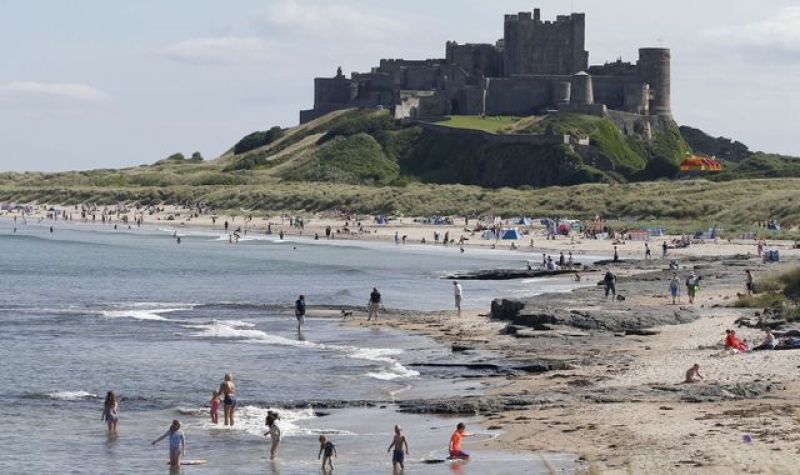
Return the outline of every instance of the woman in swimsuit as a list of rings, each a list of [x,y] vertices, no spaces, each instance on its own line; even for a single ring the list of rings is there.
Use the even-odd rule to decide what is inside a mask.
[[[119,418],[119,405],[114,392],[112,391],[108,391],[104,404],[104,408],[102,414],[102,418],[107,424],[109,432],[116,432],[117,425]]]
[[[224,411],[224,425],[229,426],[227,425],[234,426],[234,412],[236,404],[235,389],[235,385],[233,382],[233,375],[226,372],[223,383],[220,384],[219,392],[223,395]]]

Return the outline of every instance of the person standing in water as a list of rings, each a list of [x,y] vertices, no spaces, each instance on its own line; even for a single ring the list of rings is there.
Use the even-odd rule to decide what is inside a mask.
[[[170,455],[169,465],[173,467],[179,467],[181,455],[185,455],[186,449],[185,437],[183,432],[181,429],[181,424],[178,420],[174,420],[168,431],[166,432],[160,437],[152,442],[151,445],[154,445],[165,438],[169,437]]]
[[[305,299],[304,295],[300,295],[298,299],[295,303],[295,315],[297,319],[298,323],[298,331],[304,323],[305,316],[306,312],[306,306]]]
[[[380,307],[382,303],[381,295],[377,288],[374,287],[372,292],[370,294],[368,305],[368,321],[370,321],[374,315],[375,321],[377,321]]]
[[[333,458],[337,458],[335,446],[331,441],[328,441],[325,435],[319,435],[320,450],[318,456],[318,461],[322,456],[322,470],[325,471],[326,462],[329,466],[329,470],[333,471],[334,469]]]
[[[220,395],[219,391],[212,391],[212,398],[210,401],[210,415],[212,423],[218,424],[218,411],[220,404]]]
[[[455,307],[457,311],[457,316],[461,317],[461,307],[462,295],[463,291],[462,286],[457,282],[459,281],[454,281],[454,293]]]
[[[394,452],[392,458],[393,467],[396,471],[399,464],[401,470],[404,469],[404,462],[405,456],[409,454],[408,442],[406,438],[402,433],[402,429],[399,425],[395,425],[394,430],[395,434],[392,442],[386,451],[389,452],[394,448]]]
[[[277,422],[280,418],[277,412],[272,411],[268,411],[265,423],[268,429],[264,432],[264,436],[269,435],[271,439],[270,456],[270,460],[274,460],[276,457],[281,438],[281,432]]]
[[[109,432],[116,432],[119,419],[119,405],[114,391],[108,391],[104,403],[104,408],[102,414],[102,419],[106,422]]]
[[[223,395],[224,413],[224,426],[233,426],[235,422],[234,417],[234,413],[236,405],[235,386],[233,381],[234,377],[231,373],[226,373],[224,379],[219,388],[219,392]]]

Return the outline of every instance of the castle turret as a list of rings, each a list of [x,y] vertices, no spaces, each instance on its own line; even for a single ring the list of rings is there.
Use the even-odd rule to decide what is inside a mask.
[[[665,48],[643,48],[639,50],[638,73],[642,82],[649,85],[651,94],[649,106],[649,112],[653,115],[658,115],[671,116],[670,81],[670,70],[671,54],[669,49]]]
[[[570,104],[581,106],[594,104],[594,95],[592,77],[587,73],[582,71],[572,76],[571,93]]]
[[[564,104],[569,104],[571,96],[571,83],[566,81],[555,81],[552,85],[552,102],[556,107],[560,106]]]

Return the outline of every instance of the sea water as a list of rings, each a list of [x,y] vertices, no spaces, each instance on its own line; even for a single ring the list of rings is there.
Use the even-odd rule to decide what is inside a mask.
[[[434,396],[439,392],[479,393],[481,388],[448,375],[428,373],[412,364],[453,360],[449,349],[429,339],[377,326],[343,325],[339,319],[315,318],[314,306],[351,306],[360,318],[372,287],[379,287],[386,307],[422,311],[452,309],[452,284],[441,277],[456,271],[525,265],[518,254],[440,246],[397,246],[371,242],[327,241],[259,235],[231,244],[216,231],[180,229],[181,243],[177,245],[170,228],[125,229],[63,222],[23,226],[0,218],[0,375],[5,383],[6,402],[0,434],[0,464],[19,473],[155,473],[166,471],[167,445],[152,448],[150,442],[165,431],[173,419],[181,419],[187,439],[187,458],[209,460],[206,466],[181,468],[182,473],[257,473],[290,474],[319,473],[317,437],[324,433],[337,444],[337,474],[392,473],[387,450],[395,422],[404,426],[412,446],[406,473],[548,473],[539,455],[477,451],[469,465],[427,465],[422,460],[444,458],[447,441],[457,420],[397,413],[391,402],[405,394]],[[464,282],[464,308],[488,310],[490,299],[569,288],[569,281],[555,280],[546,282]],[[239,404],[235,429],[209,423],[208,408],[212,393],[227,372],[235,374]],[[277,462],[266,461],[269,443],[263,436],[265,414],[271,409],[280,411],[283,438]],[[122,401],[118,434],[109,436],[101,419],[103,397],[113,389]],[[303,292],[310,307],[304,329],[298,332],[292,311],[293,302]],[[323,410],[313,404],[353,401],[348,409]],[[557,466],[569,467],[570,456],[550,457]],[[382,407],[362,407],[367,401],[379,401]],[[492,432],[481,432],[478,439],[498,436]],[[448,387],[437,384],[445,376]]]

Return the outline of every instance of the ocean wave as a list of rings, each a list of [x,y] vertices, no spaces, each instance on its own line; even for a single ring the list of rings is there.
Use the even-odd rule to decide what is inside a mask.
[[[79,390],[77,391],[58,391],[46,393],[37,393],[28,395],[27,398],[32,399],[42,399],[64,401],[73,401],[90,400],[101,399],[101,397],[95,394],[85,391]]]
[[[391,381],[399,379],[406,379],[418,377],[421,374],[417,371],[410,369],[395,361],[395,362],[391,364],[387,370],[379,372],[369,372],[365,375],[372,378],[385,381]]]
[[[404,378],[413,378],[419,376],[418,372],[407,368],[398,362],[397,357],[403,353],[402,349],[384,348],[367,348],[344,345],[337,345],[317,343],[305,340],[296,340],[270,334],[254,328],[251,323],[239,321],[214,321],[206,324],[196,325],[184,325],[184,327],[197,330],[192,336],[203,338],[219,338],[238,339],[246,343],[276,345],[332,352],[343,354],[348,358],[369,361],[381,364],[382,368],[378,371],[367,373],[368,377],[387,381]]]
[[[130,318],[138,320],[151,321],[167,321],[168,319],[159,315],[155,311],[139,310],[123,310],[119,311],[105,311],[102,313],[104,317],[113,319],[118,318]]]

